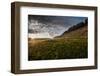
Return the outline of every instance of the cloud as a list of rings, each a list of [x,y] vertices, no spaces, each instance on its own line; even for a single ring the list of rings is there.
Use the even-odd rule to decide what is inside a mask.
[[[75,25],[79,23],[84,21],[86,18],[87,17],[76,17],[62,16],[47,16],[33,15],[29,15],[28,18],[28,30],[29,34],[33,36],[33,38],[37,38],[36,37],[38,38],[40,33],[41,38],[42,36],[45,37],[46,37],[47,34],[47,37],[52,37],[52,38],[57,36],[61,36],[59,35],[63,34],[63,32],[67,31],[69,27],[72,27],[70,26]],[[38,36],[35,36],[36,35]]]

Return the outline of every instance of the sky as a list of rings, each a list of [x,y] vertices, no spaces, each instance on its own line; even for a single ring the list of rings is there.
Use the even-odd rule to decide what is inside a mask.
[[[67,31],[69,27],[73,26],[81,22],[83,22],[88,18],[86,17],[80,17],[66,16],[54,16],[40,15],[28,15],[28,33],[30,34],[28,34],[30,38],[54,38],[54,37],[62,35],[65,31]]]

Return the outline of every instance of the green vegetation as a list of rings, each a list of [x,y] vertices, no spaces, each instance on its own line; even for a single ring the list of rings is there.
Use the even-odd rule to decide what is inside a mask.
[[[84,37],[80,38],[69,38],[63,37],[65,38],[61,38],[47,39],[48,40],[43,39],[42,41],[42,39],[38,40],[40,39],[34,40],[34,39],[30,41],[29,42],[29,46],[28,51],[29,49],[28,55],[29,53],[29,58],[27,59],[32,60],[41,60],[56,59],[67,59],[82,58],[87,58],[87,38],[82,38]]]

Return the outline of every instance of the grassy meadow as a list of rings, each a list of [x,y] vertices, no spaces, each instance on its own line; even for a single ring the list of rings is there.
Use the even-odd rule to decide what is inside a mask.
[[[88,44],[87,42],[87,38],[85,37],[75,37],[77,38],[73,37],[59,37],[61,38],[47,39],[29,39],[28,44],[28,51],[29,49],[28,56],[28,60],[43,60],[58,59],[68,59],[83,58],[87,58],[88,54],[87,49]]]

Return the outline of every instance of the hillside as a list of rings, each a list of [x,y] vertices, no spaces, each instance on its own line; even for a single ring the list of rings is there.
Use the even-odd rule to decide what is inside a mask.
[[[67,37],[83,37],[87,38],[88,30],[87,21],[85,21],[85,23],[82,22],[78,24],[71,27],[60,36],[54,38]]]
[[[69,31],[62,33],[64,34],[60,36],[62,37],[74,37],[72,36],[77,37],[86,37],[87,35],[87,26],[83,26],[85,27],[82,27],[78,29],[68,32]]]

